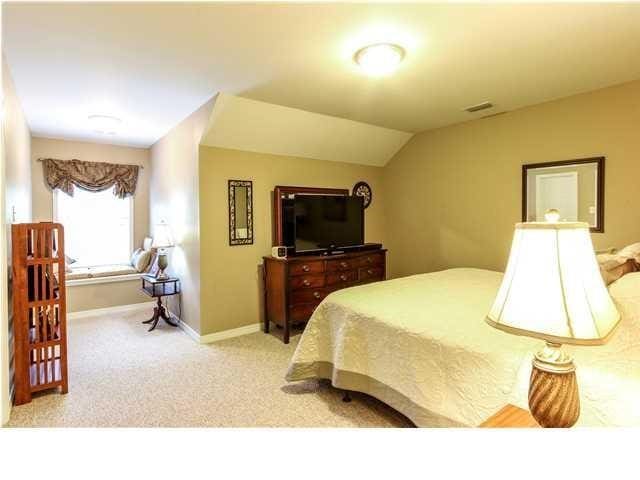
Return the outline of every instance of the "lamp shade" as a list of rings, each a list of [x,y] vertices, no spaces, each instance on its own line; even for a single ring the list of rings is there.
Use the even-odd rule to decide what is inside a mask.
[[[487,322],[497,328],[513,334],[529,336],[560,344],[599,345],[606,342],[621,318],[602,279],[589,233],[589,224],[580,222],[561,222],[557,223],[533,222],[517,224],[506,272],[494,303],[487,317]]]
[[[166,248],[175,246],[171,232],[169,227],[166,223],[162,222],[155,225],[153,238],[152,247],[157,248]]]

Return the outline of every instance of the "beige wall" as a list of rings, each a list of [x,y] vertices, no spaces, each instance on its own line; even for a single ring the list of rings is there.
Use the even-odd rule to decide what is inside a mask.
[[[261,282],[258,267],[262,262],[262,256],[270,254],[272,243],[272,192],[275,185],[294,185],[351,189],[357,181],[364,180],[371,185],[373,192],[373,202],[366,211],[365,226],[365,238],[367,242],[384,242],[383,200],[380,196],[383,168],[315,160],[201,146],[200,151],[200,213],[201,270],[201,334],[207,334],[257,323],[262,316],[260,286]],[[228,179],[253,180],[254,198],[254,245],[228,246],[228,207],[227,184]]]
[[[8,294],[7,285],[8,271],[7,266],[10,256],[10,223],[15,222],[30,222],[32,213],[31,199],[30,136],[30,132],[15,89],[8,66],[3,55],[2,60],[2,135],[0,192],[2,217],[0,256],[0,274],[2,289],[0,296],[0,426],[8,420],[10,409],[9,395],[10,375],[9,361],[10,357],[11,334],[10,305],[11,299]]]
[[[181,315],[181,319],[197,332],[200,332],[200,253],[198,195],[198,147],[204,131],[208,124],[214,102],[212,99],[174,128],[151,147],[151,157],[150,200],[152,207],[150,214],[152,231],[154,225],[163,220],[167,222],[172,231],[176,245],[170,252],[169,271],[181,278],[182,292],[182,301],[180,306],[176,305],[176,298],[171,299],[170,308]]]
[[[138,303],[151,302],[155,300],[140,291],[141,281],[140,279],[129,280],[107,283],[83,285],[67,286],[67,311],[70,313],[83,311]],[[148,313],[153,313],[151,308]]]
[[[134,199],[134,248],[140,247],[145,236],[149,235],[149,184],[150,172],[149,149],[126,147],[94,143],[33,137],[31,145],[33,221],[53,221],[53,193],[45,182],[42,165],[37,158],[53,158],[65,160],[76,159],[87,161],[142,165]],[[68,312],[73,312],[113,306],[124,305],[150,301],[149,297],[140,292],[138,281],[121,282],[67,287]]]
[[[394,158],[385,169],[384,193],[392,276],[398,276],[457,266],[473,266],[499,270],[505,267],[515,223],[521,220],[521,165],[527,163],[605,156],[605,232],[591,236],[597,249],[640,241],[640,211],[637,207],[640,175],[640,81],[626,84],[559,100],[472,122],[426,132],[415,136]]]

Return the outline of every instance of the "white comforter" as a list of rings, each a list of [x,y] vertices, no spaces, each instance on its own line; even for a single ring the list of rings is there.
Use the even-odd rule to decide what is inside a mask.
[[[406,415],[419,426],[475,426],[509,402],[525,407],[532,353],[541,347],[540,341],[506,334],[487,325],[484,320],[502,279],[502,273],[475,269],[453,269],[440,272],[412,276],[338,291],[327,297],[314,313],[307,326],[291,362],[286,378],[291,381],[320,377],[331,378],[335,387],[364,391],[380,398]],[[582,403],[582,413],[578,425],[640,425],[640,323],[635,310],[621,308],[624,318],[615,338],[605,347],[578,347],[570,349],[576,360]]]

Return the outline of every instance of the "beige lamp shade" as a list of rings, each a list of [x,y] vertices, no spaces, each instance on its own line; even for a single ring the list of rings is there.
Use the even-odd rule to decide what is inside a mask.
[[[155,225],[153,238],[152,247],[157,248],[166,248],[175,246],[171,232],[169,227],[166,223],[162,222],[156,225]]]
[[[556,223],[534,222],[517,224],[506,272],[494,303],[487,317],[487,322],[497,328],[513,334],[529,336],[560,344],[598,345],[606,343],[621,318],[601,277],[590,236],[588,224],[579,222],[562,222]]]

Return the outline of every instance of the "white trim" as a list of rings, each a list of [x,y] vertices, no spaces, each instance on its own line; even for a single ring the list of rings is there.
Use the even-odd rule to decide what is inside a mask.
[[[199,334],[194,330],[185,322],[179,319],[178,318],[178,322],[179,326],[183,331],[186,334],[193,340],[198,343],[201,343],[200,338],[201,338]],[[175,315],[172,314],[173,317],[176,318]]]
[[[206,335],[200,337],[200,343],[204,344],[211,343],[222,340],[236,337],[254,333],[260,331],[261,323],[257,323],[249,325],[214,333]]]
[[[9,365],[8,312],[8,290],[7,286],[8,274],[8,261],[7,257],[8,253],[7,243],[9,239],[7,234],[8,226],[12,219],[8,218],[6,207],[6,182],[5,165],[6,155],[4,143],[6,112],[4,89],[0,89],[0,114],[4,117],[0,121],[0,234],[0,348],[0,427],[9,421],[11,410],[11,403],[9,389]],[[5,68],[3,57],[2,62]]]
[[[65,283],[67,287],[72,286],[86,285],[97,284],[104,284],[109,283],[129,281],[138,280],[142,277],[143,273],[134,273],[132,274],[104,276],[82,278],[66,280]]]
[[[142,302],[142,303],[123,305],[87,310],[67,313],[67,319],[70,320],[89,317],[98,315],[122,313],[129,312],[147,310],[151,309],[156,306],[156,302]]]
[[[200,335],[187,324],[184,321],[180,320],[179,325],[184,332],[195,341],[201,344],[208,344],[227,339],[254,333],[259,332],[261,328],[261,324],[257,323],[245,326],[209,334],[202,336]]]
[[[592,214],[589,210],[588,214],[593,216],[593,222],[588,222],[591,228],[602,228],[602,226],[598,224],[599,217],[598,216],[598,209],[599,207],[598,202],[599,194],[598,196],[599,178],[599,170],[596,163],[595,173],[594,175],[595,183],[594,187],[595,195],[594,207],[595,209]],[[604,191],[603,194],[604,197]]]

